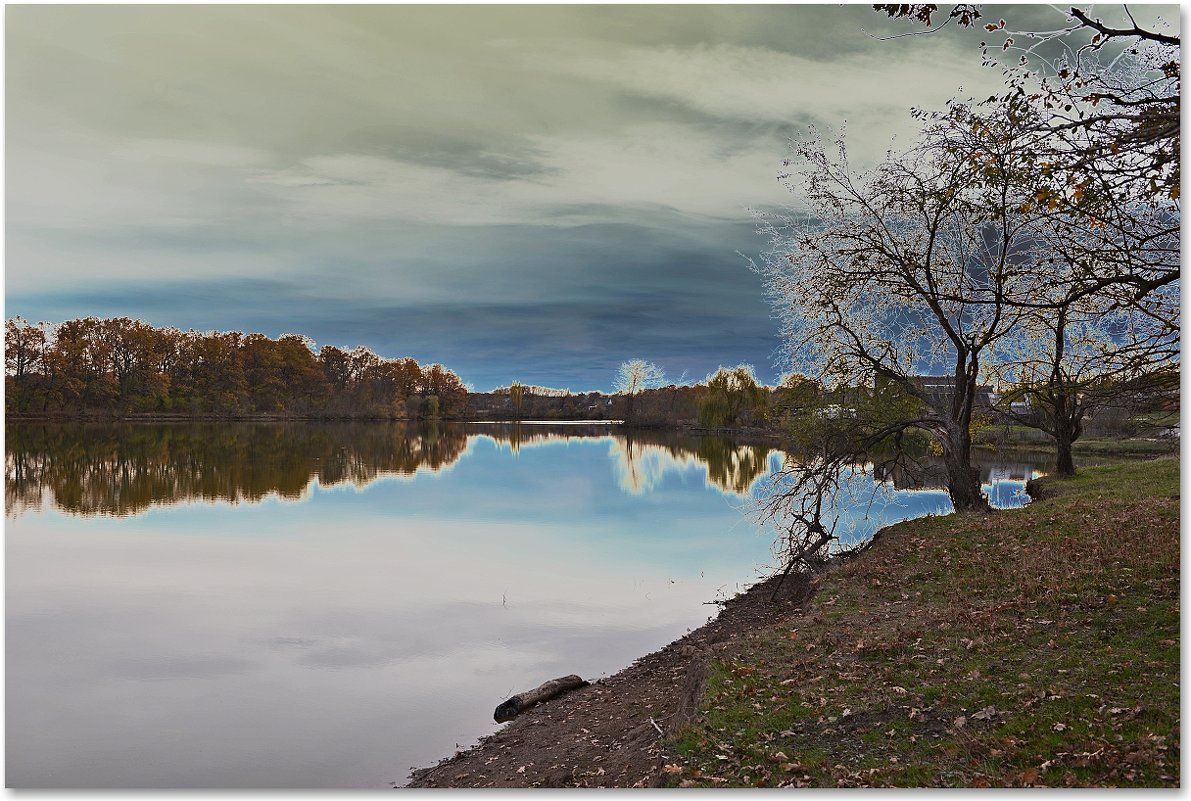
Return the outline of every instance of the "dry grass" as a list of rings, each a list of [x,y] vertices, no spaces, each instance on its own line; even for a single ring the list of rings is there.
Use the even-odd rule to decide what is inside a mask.
[[[701,717],[680,739],[670,781],[686,786],[716,785],[883,786],[1174,786],[1179,775],[1179,462],[1163,459],[1084,470],[1074,481],[1047,483],[1048,498],[1020,511],[921,519],[887,529],[865,556],[818,580],[818,594],[802,613],[742,640],[712,667]]]

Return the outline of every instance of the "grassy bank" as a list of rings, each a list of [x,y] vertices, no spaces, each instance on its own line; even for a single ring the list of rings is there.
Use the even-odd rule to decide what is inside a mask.
[[[1179,774],[1179,469],[1176,458],[1084,469],[1073,481],[1043,480],[1047,498],[1019,511],[920,519],[889,528],[863,557],[818,579],[817,594],[802,612],[741,638],[713,660],[698,718],[674,744],[675,761],[665,769],[671,783],[686,786],[998,786],[1177,786]]]
[[[1095,457],[1148,458],[1171,455],[1177,455],[1180,446],[1178,438],[1140,437],[1098,437],[1094,438],[1082,438],[1072,445],[1077,464],[1096,463]],[[1056,452],[1053,443],[1045,440],[1036,442],[1013,440],[1006,441],[982,437],[977,443],[977,450],[995,453],[1019,453],[1041,455],[1049,462],[1053,462]]]
[[[1124,439],[1112,438],[1096,438],[1082,439],[1074,444],[1073,451],[1076,457],[1100,455],[1138,457],[1148,457],[1177,454],[1179,447],[1178,439],[1160,438],[1143,438],[1137,437]]]

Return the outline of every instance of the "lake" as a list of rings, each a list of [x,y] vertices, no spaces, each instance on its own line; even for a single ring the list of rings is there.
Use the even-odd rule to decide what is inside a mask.
[[[756,523],[752,500],[784,456],[769,445],[670,433],[632,434],[614,426],[494,425],[408,427],[398,424],[14,424],[6,424],[6,762],[9,787],[372,788],[405,783],[410,768],[430,764],[497,728],[491,710],[509,695],[560,675],[605,676],[700,625],[717,610],[710,602],[736,594],[770,567],[773,532]],[[868,531],[898,519],[947,509],[945,493],[900,488],[895,475],[865,522]],[[1020,504],[1022,487],[1038,464],[986,464],[987,488],[1000,506]]]

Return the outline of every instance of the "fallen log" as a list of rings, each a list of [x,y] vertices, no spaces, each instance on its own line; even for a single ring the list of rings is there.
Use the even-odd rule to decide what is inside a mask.
[[[570,691],[590,685],[578,675],[570,675],[547,681],[535,689],[514,695],[496,707],[494,714],[495,722],[506,722],[532,706],[551,699]]]

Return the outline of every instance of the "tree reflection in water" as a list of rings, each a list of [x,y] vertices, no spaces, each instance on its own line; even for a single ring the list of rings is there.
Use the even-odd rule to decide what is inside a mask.
[[[454,465],[481,436],[513,451],[572,440],[598,438],[608,441],[618,484],[626,493],[641,494],[655,489],[666,474],[704,466],[708,485],[744,497],[767,470],[771,447],[736,443],[722,437],[696,437],[676,432],[610,432],[607,426],[554,427],[511,424],[479,427],[390,423],[345,423],[41,424],[6,424],[5,496],[8,517],[51,506],[71,514],[125,516],[138,514],[152,507],[190,501],[258,502],[271,496],[294,500],[304,497],[314,480],[324,487],[349,484],[360,489],[381,478],[442,471]]]

